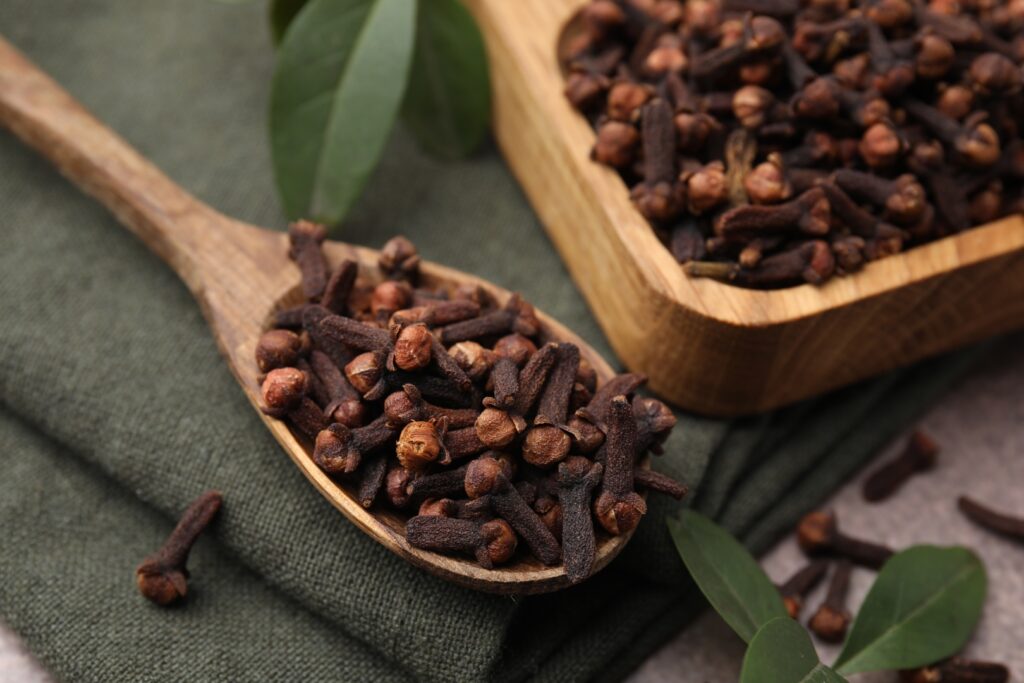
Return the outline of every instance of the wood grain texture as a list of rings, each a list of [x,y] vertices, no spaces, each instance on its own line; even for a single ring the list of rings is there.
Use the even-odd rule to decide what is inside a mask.
[[[688,278],[628,199],[628,189],[615,171],[589,160],[594,135],[589,125],[566,101],[556,51],[562,29],[586,0],[466,0],[484,31],[492,67],[495,132],[504,154],[619,357],[631,370],[648,374],[652,390],[681,407],[703,414],[731,416],[769,410],[1024,325],[1024,217],[1018,215],[875,262],[853,276],[833,278],[821,287],[806,285],[771,292],[743,289],[711,280]]]
[[[353,485],[330,478],[311,459],[311,444],[299,442],[284,423],[259,412],[259,386],[254,355],[257,340],[275,310],[300,303],[299,272],[287,257],[287,236],[228,218],[188,194],[81,107],[69,94],[0,37],[0,122],[48,159],[73,182],[109,209],[119,220],[177,272],[197,300],[232,371],[250,401],[271,433],[314,487],[357,526],[400,557],[443,578],[473,589],[501,593],[524,594],[552,591],[569,585],[562,566],[546,567],[520,553],[514,563],[491,570],[482,569],[474,562],[414,548],[404,540],[405,515],[360,506]],[[426,286],[453,287],[466,282],[484,287],[503,303],[510,293],[470,275],[431,263],[422,263],[422,280]],[[538,310],[543,338],[574,342],[604,382],[613,374],[609,364],[581,339]],[[323,247],[332,266],[347,258],[356,260],[363,274],[377,273],[377,251],[330,241]],[[606,566],[628,542],[631,534],[614,537],[599,534],[594,572]]]

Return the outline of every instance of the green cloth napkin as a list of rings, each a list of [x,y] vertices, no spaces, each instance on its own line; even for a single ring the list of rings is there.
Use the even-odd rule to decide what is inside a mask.
[[[652,498],[651,512],[622,556],[592,581],[558,594],[518,599],[470,593],[407,565],[359,532],[312,489],[263,428],[223,363],[196,305],[176,277],[107,214],[7,133],[0,135],[0,615],[57,677],[77,681],[405,680],[478,681],[620,679],[704,607],[673,550],[663,521],[678,505]],[[265,25],[265,3],[225,4],[210,1],[4,0],[0,5],[0,32],[184,187],[227,214],[265,226],[284,226],[270,173],[265,116],[273,54]],[[766,416],[731,423],[683,415],[658,467],[690,483],[695,504],[761,551],[848,476],[963,371],[973,355],[965,352]],[[441,164],[423,156],[399,130],[366,194],[338,237],[376,247],[392,234],[406,233],[425,255],[515,289],[613,356],[515,182],[493,148],[462,164]],[[162,539],[188,500],[209,487],[225,492],[222,516],[193,554],[189,601],[178,609],[156,609],[134,591],[133,568]]]

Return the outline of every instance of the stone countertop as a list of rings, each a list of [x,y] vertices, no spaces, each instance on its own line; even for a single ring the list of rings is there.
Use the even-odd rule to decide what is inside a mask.
[[[1011,680],[1024,680],[1024,619],[1019,610],[1024,601],[1024,545],[995,536],[967,522],[956,509],[955,499],[964,492],[1008,511],[1024,515],[1024,496],[1019,495],[1024,478],[1024,334],[1003,341],[984,363],[929,412],[919,425],[941,445],[940,462],[934,471],[917,477],[887,502],[871,505],[862,500],[860,490],[863,474],[838,491],[825,507],[837,511],[842,528],[853,535],[880,540],[896,548],[918,543],[961,544],[973,548],[986,564],[989,580],[989,593],[980,626],[964,653],[968,657],[999,661],[1011,668]],[[650,658],[631,678],[630,683],[723,683],[737,680],[745,646],[715,614],[709,612]],[[49,683],[52,679],[25,650],[18,637],[0,625],[0,683]],[[774,581],[782,581],[805,562],[793,539],[787,538],[763,558],[763,564]],[[874,579],[874,572],[856,568],[852,581],[850,605],[859,605]],[[892,673],[853,676],[850,683],[885,683],[897,680]],[[803,619],[821,602],[823,585],[807,599]],[[879,457],[889,459],[903,447],[904,437],[891,444]],[[824,661],[833,662],[839,648],[818,646]]]
[[[988,595],[979,627],[963,654],[967,657],[1002,662],[1011,670],[1011,681],[1024,681],[1024,615],[1019,611],[1024,602],[1024,544],[999,537],[968,522],[956,508],[956,499],[965,493],[1000,509],[1024,516],[1024,344],[1024,335],[1019,334],[1001,343],[993,353],[924,417],[919,426],[940,444],[939,464],[934,471],[919,475],[887,501],[870,505],[861,498],[861,485],[867,471],[838,491],[824,507],[836,511],[841,528],[854,536],[882,541],[895,549],[921,543],[965,546],[975,549],[986,567],[989,581]],[[723,683],[737,680],[745,647],[716,614],[710,612],[651,657],[631,678],[629,683]],[[761,560],[771,579],[781,583],[806,561],[792,538],[785,539]],[[867,569],[854,569],[849,605],[859,606],[876,575]],[[892,672],[850,676],[851,683],[893,683],[898,679]],[[805,602],[802,620],[808,619],[824,596],[824,582]],[[834,662],[840,647],[817,645],[824,662]],[[906,435],[888,446],[879,459],[891,458],[904,446]]]

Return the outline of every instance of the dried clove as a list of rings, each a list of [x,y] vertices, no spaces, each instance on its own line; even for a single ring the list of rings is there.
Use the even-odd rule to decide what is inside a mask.
[[[902,454],[897,458],[875,470],[865,481],[862,490],[863,496],[867,501],[874,502],[885,500],[898,490],[915,473],[925,471],[935,466],[939,449],[936,443],[924,432],[917,430],[910,437]]]
[[[378,260],[378,265],[385,278],[392,280],[402,280],[414,283],[418,277],[420,260],[416,247],[406,237],[398,236],[387,241],[381,250]]]
[[[406,485],[406,493],[415,500],[422,500],[426,498],[457,497],[465,488],[465,482],[468,466],[463,466],[456,469],[442,471],[414,478]]]
[[[187,594],[189,573],[186,566],[191,549],[198,537],[209,525],[217,514],[222,504],[222,495],[217,491],[207,491],[191,502],[168,538],[158,550],[144,559],[135,572],[137,586],[144,597],[160,606],[167,606],[184,598]]]
[[[1006,666],[998,663],[969,660],[958,658],[953,658],[939,663],[900,672],[900,680],[906,683],[1005,683],[1010,680],[1010,673]]]
[[[566,573],[571,583],[577,583],[590,575],[595,553],[595,539],[590,507],[591,492],[601,480],[603,469],[601,463],[594,463],[582,456],[575,456],[558,465],[558,483],[559,487],[558,500],[561,508],[562,526],[561,538],[565,555],[565,563]]]
[[[327,283],[319,304],[332,313],[342,315],[346,313],[348,308],[348,300],[356,280],[358,269],[357,262],[347,259],[341,263],[331,276]]]
[[[819,608],[808,623],[809,628],[821,639],[827,642],[834,643],[841,642],[845,635],[852,617],[846,606],[846,601],[852,569],[852,563],[845,559],[838,563],[833,573],[824,602]]]
[[[274,329],[266,332],[261,336],[257,344],[255,353],[257,366],[261,372],[266,372],[283,367],[294,366],[298,360],[302,349],[302,343],[299,335],[284,329]]]
[[[366,426],[351,429],[339,423],[333,423],[317,434],[313,455],[313,461],[327,473],[351,473],[357,469],[365,456],[387,445],[394,438],[396,431],[389,427],[382,415]]]
[[[537,346],[529,338],[517,333],[514,333],[500,338],[495,343],[493,349],[493,355],[497,358],[501,358],[511,360],[517,368],[522,368],[537,350]]]
[[[755,269],[745,269],[736,264],[721,262],[697,261],[686,264],[683,269],[687,274],[697,277],[708,277],[750,286],[767,287],[786,286],[801,282],[819,284],[825,280],[834,272],[835,258],[827,243],[820,240],[812,240],[793,248],[761,259]]]
[[[480,566],[488,569],[508,561],[514,552],[517,544],[516,537],[509,525],[502,520],[491,520],[478,525],[475,521],[434,515],[412,517],[406,524],[406,539],[412,546],[424,549],[473,554]]]
[[[820,188],[812,188],[790,202],[768,206],[753,205],[736,207],[725,212],[715,221],[715,233],[727,237],[738,235],[755,235],[796,230],[809,235],[824,235],[829,231],[830,209],[828,201]]]
[[[849,537],[839,532],[835,514],[828,512],[812,512],[803,517],[798,526],[798,541],[801,548],[810,555],[830,554],[845,558],[860,565],[875,569],[880,568],[893,554],[892,550],[884,546]]]
[[[659,98],[643,106],[641,118],[643,150],[644,181],[633,188],[631,198],[640,213],[650,220],[656,222],[671,220],[681,212],[683,207],[683,194],[674,182],[675,129],[671,107],[665,100]]]
[[[387,458],[381,453],[368,460],[361,473],[357,497],[361,505],[365,508],[371,508],[384,484],[388,468]]]
[[[797,620],[802,608],[804,599],[824,577],[829,567],[829,561],[821,559],[814,559],[796,572],[779,587],[779,592],[789,616]]]
[[[328,400],[323,413],[334,422],[341,423],[348,427],[357,427],[362,425],[366,418],[366,410],[357,391],[350,384],[336,364],[324,353],[315,348],[309,355],[309,363],[313,372],[327,393]]]
[[[566,424],[570,400],[580,359],[579,348],[572,344],[564,343],[557,346],[557,359],[543,389],[533,426],[527,432],[523,442],[523,457],[526,462],[539,467],[549,467],[563,460],[568,454],[572,443]]]
[[[440,328],[440,341],[446,345],[469,340],[475,340],[483,337],[508,334],[514,332],[527,336],[535,336],[539,329],[539,324],[532,306],[524,301],[517,295],[513,295],[502,309],[481,316],[473,319],[459,322]]]
[[[423,471],[427,466],[439,460],[444,461],[444,448],[443,437],[434,422],[428,421],[414,421],[409,423],[403,428],[395,445],[396,455],[401,465],[408,470],[415,472]]]
[[[480,411],[470,408],[447,408],[434,405],[424,400],[419,389],[414,384],[405,384],[401,390],[389,395],[384,402],[384,413],[387,424],[393,428],[398,429],[414,421],[438,421],[444,419],[449,429],[453,430],[474,425]]]
[[[635,468],[633,473],[634,483],[637,488],[664,494],[679,501],[688,494],[688,487],[680,483],[668,476],[650,469]]]
[[[958,506],[962,513],[975,523],[991,531],[1019,540],[1024,540],[1024,519],[1000,512],[986,506],[967,496],[961,496],[958,500]]]
[[[647,510],[645,501],[634,491],[633,470],[637,449],[637,428],[632,406],[625,396],[620,395],[612,398],[608,412],[605,465],[600,493],[594,502],[594,513],[601,524],[610,534],[617,535],[631,532],[637,525]]]
[[[306,221],[296,221],[289,225],[288,233],[290,242],[289,255],[299,268],[302,281],[302,290],[305,297],[310,300],[318,299],[323,293],[327,284],[327,266],[320,246],[326,238],[326,228],[322,225]]]

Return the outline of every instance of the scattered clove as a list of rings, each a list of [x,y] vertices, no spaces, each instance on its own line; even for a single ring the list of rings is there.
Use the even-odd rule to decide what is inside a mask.
[[[938,446],[928,435],[916,429],[909,439],[903,452],[899,457],[880,467],[868,476],[864,483],[862,491],[864,499],[871,502],[878,502],[886,499],[896,492],[911,477],[916,473],[925,471],[934,467],[937,460]]]
[[[819,608],[808,623],[809,628],[821,639],[827,642],[834,643],[842,642],[851,620],[851,615],[846,606],[846,601],[852,569],[852,563],[845,559],[838,563],[833,573],[824,602]]]
[[[186,566],[191,549],[198,537],[212,521],[220,509],[223,495],[216,491],[207,491],[190,504],[164,544],[154,553],[146,557],[136,570],[136,582],[142,595],[158,605],[167,606],[183,599],[187,594],[189,573]]]
[[[814,559],[796,572],[779,587],[779,592],[789,616],[794,619],[798,618],[802,608],[804,599],[824,577],[829,567],[829,561],[822,559]]]
[[[998,663],[976,661],[957,658],[953,658],[939,663],[910,670],[905,670],[900,673],[900,680],[906,683],[1005,683],[1010,680],[1010,673],[1006,666]]]
[[[892,550],[884,546],[849,537],[839,532],[835,514],[828,512],[812,512],[804,516],[799,523],[797,531],[799,546],[810,555],[833,555],[848,559],[857,564],[874,569],[880,568],[893,554]]]
[[[1024,519],[1000,512],[982,504],[967,496],[961,496],[958,500],[958,507],[965,516],[975,523],[991,531],[1019,540],[1024,540]]]

